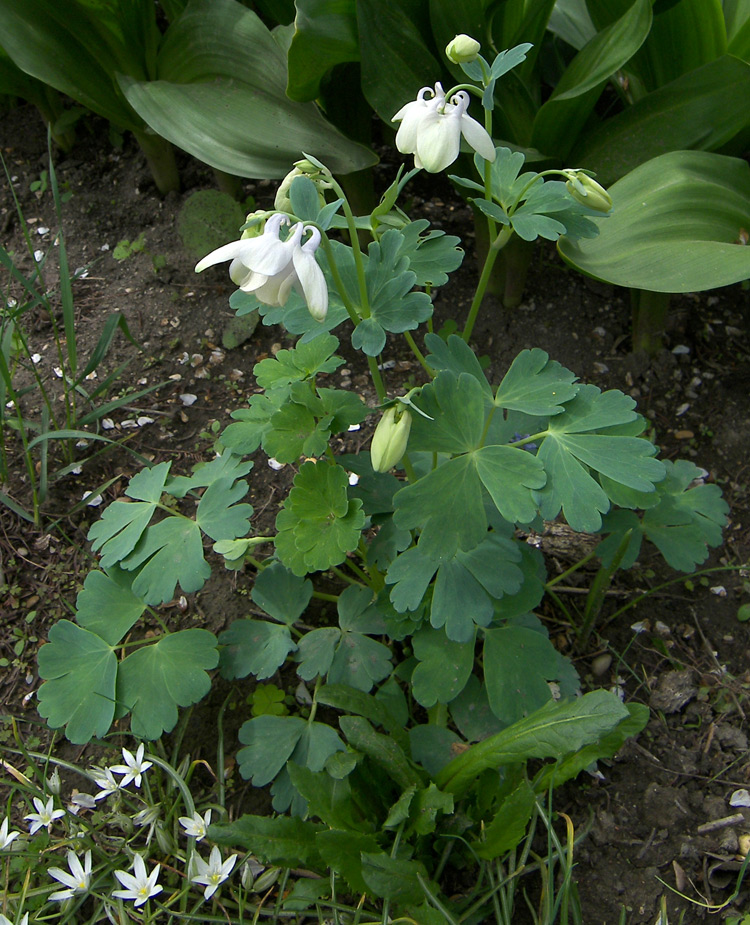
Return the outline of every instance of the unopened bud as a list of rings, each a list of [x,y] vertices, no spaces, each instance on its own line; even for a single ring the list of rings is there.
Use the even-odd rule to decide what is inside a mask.
[[[408,441],[411,424],[411,413],[407,410],[392,406],[385,410],[372,438],[370,452],[372,466],[375,471],[385,473],[394,467],[404,455]]]
[[[242,231],[241,236],[242,240],[253,238],[262,234],[265,226],[265,221],[259,217],[264,217],[268,214],[266,210],[257,210],[256,212],[250,213],[246,216],[246,223],[254,221],[254,224]]]
[[[579,203],[592,209],[605,213],[610,211],[612,207],[612,200],[607,190],[585,172],[578,170],[569,169],[562,172],[566,177],[566,187],[571,196]]]
[[[479,42],[470,36],[465,34],[457,34],[446,47],[446,55],[449,61],[455,64],[469,63],[475,60],[478,56],[481,47]]]

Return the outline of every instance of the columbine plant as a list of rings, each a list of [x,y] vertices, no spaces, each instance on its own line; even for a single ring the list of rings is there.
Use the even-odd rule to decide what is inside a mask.
[[[429,925],[473,915],[472,900],[441,892],[440,881],[452,851],[457,864],[494,863],[522,842],[526,823],[545,817],[540,796],[615,750],[646,723],[647,712],[604,690],[581,695],[576,668],[554,648],[535,609],[557,579],[547,581],[542,554],[518,536],[560,516],[576,531],[599,535],[602,569],[586,611],[586,635],[604,584],[616,569],[634,564],[644,538],[654,543],[671,566],[689,571],[719,542],[727,505],[691,462],[662,462],[631,397],[585,384],[540,349],[522,350],[494,386],[468,344],[495,258],[514,235],[528,241],[596,234],[591,217],[609,209],[608,195],[583,169],[525,172],[523,154],[491,145],[495,82],[523,60],[529,46],[517,46],[487,62],[464,36],[450,49],[470,80],[445,92],[438,86],[398,112],[400,145],[428,170],[445,168],[457,158],[462,137],[475,150],[472,177],[454,176],[486,219],[490,248],[460,336],[433,333],[431,293],[462,263],[459,240],[408,218],[396,201],[418,168],[398,176],[370,216],[356,216],[332,171],[310,154],[297,164],[279,209],[251,215],[240,239],[203,258],[198,271],[227,259],[238,290],[229,301],[239,314],[256,311],[301,339],[253,367],[260,391],[221,434],[216,457],[189,475],[174,475],[168,461],[139,472],[88,534],[101,561],[78,595],[75,621],[59,621],[39,653],[40,713],[76,743],[107,734],[114,719],[129,713],[132,734],[150,740],[173,728],[180,708],[206,695],[216,666],[224,678],[265,681],[284,668],[295,671],[310,700],[305,716],[257,709],[240,730],[239,770],[258,787],[270,785],[274,809],[298,819],[245,816],[232,825],[209,825],[208,836],[220,844],[260,847],[261,861],[332,873],[331,897],[343,888],[383,898],[383,922],[393,908]],[[205,536],[230,570],[248,567],[256,573],[251,598],[263,614],[237,620],[218,637],[200,628],[169,630],[119,654],[145,610],[202,587],[212,571],[203,551]],[[294,466],[293,484],[268,535],[254,530],[246,480],[259,447],[277,465]],[[399,380],[387,381],[382,355],[390,341],[401,334],[423,370],[423,383],[406,392]],[[339,335],[365,356],[372,386],[363,396],[335,387],[330,377],[342,364]],[[369,451],[341,453],[342,440],[370,416],[378,422]],[[214,889],[230,869],[212,852],[192,880]],[[115,771],[138,784],[145,756],[140,750]],[[129,894],[148,895],[145,869],[128,876]],[[196,838],[209,822],[188,812],[182,827]],[[469,93],[482,102],[485,128],[468,115]],[[321,705],[339,711],[337,725],[319,713]],[[527,759],[554,759],[530,775]],[[412,334],[426,323],[422,346]],[[349,244],[335,238],[345,228]]]

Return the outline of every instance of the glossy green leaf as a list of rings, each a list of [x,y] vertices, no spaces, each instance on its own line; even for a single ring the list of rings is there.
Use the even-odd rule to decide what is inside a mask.
[[[441,76],[442,68],[428,48],[424,37],[430,34],[427,10],[415,4],[406,5],[398,0],[356,0],[358,34],[367,38],[360,46],[362,79],[362,88],[367,101],[387,124],[402,105],[415,98],[421,87],[434,84]],[[410,13],[422,14],[412,19]]]
[[[699,291],[728,285],[750,277],[750,249],[736,243],[750,213],[750,168],[746,162],[709,153],[684,151],[667,154],[643,164],[610,188],[614,205],[611,217],[599,222],[600,235],[594,239],[576,242],[561,239],[558,248],[564,259],[582,272],[613,284],[662,292]]]
[[[287,93],[292,100],[301,101],[315,100],[320,94],[320,82],[336,64],[359,60],[359,42],[355,0],[297,0],[294,33],[288,53],[288,78]]]
[[[211,680],[207,671],[217,666],[219,656],[216,637],[205,629],[188,629],[169,634],[152,645],[145,645],[126,657],[120,664],[117,677],[117,691],[118,711],[131,711],[131,732],[136,738],[154,740],[173,729],[178,719],[178,707],[185,707],[200,701],[211,689]]]
[[[287,70],[285,53],[257,15],[233,0],[191,0],[182,16],[170,26],[158,54],[158,80],[142,80],[120,77],[119,83],[130,104],[156,132],[213,167],[238,176],[282,178],[303,152],[315,155],[337,174],[370,167],[377,159],[371,151],[348,140],[326,120],[313,103],[296,103],[286,96]]]
[[[461,797],[481,773],[487,768],[496,768],[533,758],[554,758],[573,753],[610,732],[628,715],[627,709],[615,695],[599,689],[569,702],[550,702],[536,712],[504,729],[500,733],[472,746],[454,759],[436,776],[435,782],[440,789]]]
[[[570,162],[584,164],[596,173],[597,181],[607,188],[638,166],[664,153],[683,149],[716,150],[728,142],[747,126],[750,119],[745,101],[750,94],[750,64],[727,54],[684,74],[649,94],[621,113],[612,117],[580,138],[569,157]],[[647,192],[650,185],[641,178],[640,189]],[[644,199],[633,198],[632,205],[639,208]]]
[[[84,744],[94,737],[104,737],[109,730],[115,711],[115,680],[117,672],[117,659],[110,645],[98,636],[66,620],[60,620],[51,627],[48,636],[49,642],[41,647],[38,654],[39,675],[45,682],[38,691],[39,712],[52,728],[66,727],[66,737],[75,744]]]
[[[652,23],[651,0],[636,0],[626,13],[615,22],[595,35],[570,63],[557,83],[551,96],[541,107],[534,121],[532,144],[541,151],[564,160],[572,148],[578,135],[611,75],[624,66],[647,38]]]

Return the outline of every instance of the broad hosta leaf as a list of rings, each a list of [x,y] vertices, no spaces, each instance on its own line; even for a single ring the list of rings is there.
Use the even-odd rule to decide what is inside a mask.
[[[298,0],[296,5],[295,29],[288,55],[288,66],[289,70],[287,92],[291,99],[299,101],[315,100],[320,94],[320,83],[331,68],[340,63],[359,60],[359,39],[357,25],[355,0]]]
[[[680,76],[647,95],[621,113],[606,120],[601,127],[581,136],[570,156],[570,162],[579,163],[596,172],[597,181],[608,187],[637,167],[666,152],[693,149],[712,152],[727,143],[748,125],[748,113],[744,102],[750,92],[750,65],[730,55],[724,55]]]
[[[158,80],[136,80],[120,76],[119,83],[130,104],[156,132],[213,167],[238,176],[266,178],[283,177],[302,151],[315,155],[337,174],[370,167],[377,159],[370,150],[349,140],[324,119],[314,103],[296,103],[286,96],[287,70],[285,53],[256,14],[232,0],[191,0],[182,16],[170,26],[158,53]]]
[[[107,572],[93,571],[88,574],[76,601],[76,621],[80,626],[99,637],[112,646],[116,645],[137,621],[146,607],[144,600],[133,593],[132,588],[133,576],[114,565]]]
[[[587,532],[597,532],[601,526],[601,515],[609,510],[610,502],[605,492],[591,474],[593,470],[638,491],[654,492],[654,484],[664,477],[664,463],[652,458],[657,448],[647,440],[636,437],[607,433],[607,429],[638,420],[633,399],[614,389],[603,394],[595,385],[580,386],[576,398],[567,405],[563,414],[551,418],[537,458],[543,463],[547,476],[547,485],[538,492],[541,513],[547,519],[554,519],[561,509],[572,529]]]
[[[174,728],[178,718],[178,707],[188,706],[201,700],[210,690],[211,680],[206,672],[217,665],[219,657],[216,636],[204,629],[187,629],[165,636],[156,643],[139,648],[120,663],[117,679],[118,711],[131,711],[131,731],[137,738],[153,740]]]
[[[412,674],[412,688],[415,699],[424,707],[430,707],[438,703],[449,703],[462,691],[470,676],[474,661],[474,635],[469,640],[460,643],[451,641],[442,629],[438,630],[429,628],[418,632],[412,637],[414,654],[418,662]]]
[[[293,641],[288,626],[246,619],[234,621],[230,627],[219,636],[219,644],[223,647],[220,655],[221,675],[229,679],[246,677],[249,673],[260,680],[271,677],[283,664],[290,653],[296,650],[297,646]]]
[[[88,534],[94,551],[102,549],[101,564],[105,569],[112,565],[116,565],[134,549],[148,525],[164,490],[171,463],[161,463],[151,468],[142,470],[131,479],[125,494],[135,502],[116,501],[108,506],[103,513],[102,518],[91,527]]]
[[[539,150],[564,160],[567,156],[584,124],[611,75],[624,66],[647,38],[652,22],[651,0],[636,0],[618,20],[596,34],[577,55],[563,73],[551,96],[540,109],[535,118],[531,144]]]
[[[95,736],[103,737],[109,730],[115,712],[115,680],[117,672],[117,659],[110,645],[98,636],[66,620],[60,620],[48,631],[49,642],[40,648],[38,656],[39,675],[45,682],[38,692],[39,712],[53,729],[66,725],[66,737],[75,744],[84,744]]]
[[[613,212],[605,221],[598,220],[599,237],[575,243],[564,238],[558,244],[559,251],[566,261],[588,275],[613,284],[662,292],[700,291],[732,284],[750,277],[750,248],[738,245],[741,228],[746,227],[750,206],[750,168],[745,161],[705,152],[676,151],[653,159],[635,169],[612,186]]]
[[[210,827],[209,836],[213,842],[229,847],[242,847],[267,864],[290,866],[301,864],[312,869],[322,869],[322,863],[316,845],[316,835],[325,830],[323,826],[296,818],[246,815],[229,824],[215,824]]]
[[[550,702],[529,716],[515,723],[493,736],[471,747],[451,761],[436,777],[435,782],[440,789],[460,797],[484,770],[524,761],[532,757],[557,759],[561,756],[572,754],[587,745],[597,741],[616,727],[619,722],[628,716],[628,711],[616,695],[600,689],[575,700],[566,702]]]
[[[326,569],[341,562],[349,551],[356,547],[365,520],[359,499],[349,500],[347,493],[348,479],[344,468],[324,463],[305,462],[294,480],[294,485],[276,519],[277,534],[275,541],[278,555],[282,562],[296,575],[303,576],[309,572]]]

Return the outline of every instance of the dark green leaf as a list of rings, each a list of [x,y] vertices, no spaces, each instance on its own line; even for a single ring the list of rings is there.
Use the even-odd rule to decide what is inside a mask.
[[[219,636],[219,644],[223,647],[220,654],[221,676],[230,679],[246,677],[249,673],[260,680],[271,677],[285,661],[288,655],[297,648],[291,637],[289,627],[265,622],[244,619],[234,621],[229,628]]]

